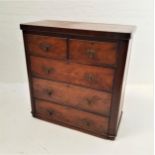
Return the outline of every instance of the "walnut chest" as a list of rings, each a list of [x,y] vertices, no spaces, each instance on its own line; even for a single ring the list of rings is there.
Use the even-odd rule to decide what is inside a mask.
[[[27,66],[31,99],[32,111],[32,115],[37,118],[61,125],[91,134],[102,138],[113,139],[116,137],[117,132],[122,113],[123,93],[125,72],[129,41],[133,32],[134,26],[114,25],[76,22],[58,21],[44,20],[46,21],[33,22],[19,25],[23,32]]]

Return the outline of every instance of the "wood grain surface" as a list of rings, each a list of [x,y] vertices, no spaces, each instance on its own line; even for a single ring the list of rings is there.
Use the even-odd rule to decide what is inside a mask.
[[[81,87],[68,84],[51,81],[34,78],[33,79],[33,89],[34,97],[41,99],[42,99],[55,102],[59,104],[66,105],[83,110],[91,112],[105,116],[109,116],[110,109],[111,103],[112,94],[104,92],[98,91],[91,89]]]
[[[70,63],[66,61],[61,61],[46,59],[38,57],[31,56],[31,69],[33,76],[49,79],[59,81],[68,82],[66,83],[76,84],[82,86],[84,86],[100,90],[110,91],[112,90],[114,74],[114,70],[109,68],[105,68],[99,67],[82,65],[74,63]]]
[[[36,115],[49,121],[55,120],[69,124],[76,127],[79,127],[86,130],[91,131],[95,133],[101,134],[101,135],[106,133],[107,131],[108,123],[108,119],[104,117],[102,117],[89,113],[81,111],[79,111],[76,109],[75,109],[68,107],[63,106],[56,104],[51,103],[53,102],[49,102],[38,100],[35,101],[36,111]]]

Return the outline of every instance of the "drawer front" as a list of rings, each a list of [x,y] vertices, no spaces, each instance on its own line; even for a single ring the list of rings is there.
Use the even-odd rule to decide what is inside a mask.
[[[28,52],[33,55],[43,56],[44,57],[51,58],[62,59],[66,59],[66,39],[62,38],[55,37],[43,36],[27,34],[26,36],[27,40],[27,44]]]
[[[83,65],[72,63],[60,61],[52,60],[36,57],[31,56],[31,67],[32,73],[33,75],[38,77],[66,82],[73,84],[75,84],[88,87],[97,89],[101,90],[105,90],[110,91],[112,90],[114,74],[114,70],[109,68],[104,68],[100,67],[90,66]]]
[[[107,132],[108,124],[108,119],[105,117],[98,116],[87,112],[79,111],[73,108],[67,107],[60,105],[54,104],[50,102],[47,102],[39,100],[35,100],[36,113],[37,117],[41,118],[48,121],[55,121],[62,122],[69,125],[80,128],[86,130],[91,131],[95,133],[101,134],[101,135]]]
[[[69,41],[70,53],[70,59],[75,62],[86,64],[97,65],[101,65],[105,64],[110,65],[116,65],[117,55],[117,43],[115,42],[100,42],[92,41],[78,40],[74,39]]]
[[[84,110],[91,112],[92,112],[106,116],[109,116],[111,101],[111,94],[104,92],[98,91],[91,89],[80,87],[72,85],[45,80],[34,78],[33,79],[33,91],[34,97],[41,99],[42,99],[55,102],[60,104],[67,105]]]

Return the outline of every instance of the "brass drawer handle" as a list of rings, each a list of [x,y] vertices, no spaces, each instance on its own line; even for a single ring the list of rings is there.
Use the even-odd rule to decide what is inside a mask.
[[[47,110],[48,115],[52,116],[55,112],[52,110]]]
[[[87,49],[85,53],[87,56],[87,57],[92,59],[95,58],[96,54],[96,51],[92,49]]]
[[[41,47],[39,48],[46,52],[48,52],[51,48],[52,50],[53,46],[47,43],[40,43],[39,47]]]
[[[88,120],[84,119],[82,120],[81,121],[82,125],[89,127],[90,127],[91,124]]]
[[[47,67],[43,67],[44,72],[47,74],[49,74],[53,72],[54,70],[54,68],[53,67],[49,68]]]
[[[91,105],[95,104],[94,103],[93,99],[87,98],[86,99],[86,103],[91,106]]]
[[[53,91],[51,90],[46,90],[46,94],[49,96],[51,96],[53,93]]]
[[[90,82],[95,82],[96,80],[96,78],[94,74],[88,73],[86,74],[85,75],[85,79]]]

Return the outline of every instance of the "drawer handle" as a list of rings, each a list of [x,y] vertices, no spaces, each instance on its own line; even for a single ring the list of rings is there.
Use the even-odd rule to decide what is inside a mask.
[[[52,110],[47,110],[48,115],[52,116],[55,112]]]
[[[82,125],[89,127],[90,127],[91,123],[87,120],[86,121],[85,119],[81,121]]]
[[[87,49],[86,52],[87,57],[92,58],[90,59],[95,58],[96,54],[96,51],[92,49]]]
[[[50,96],[54,93],[53,92],[52,90],[46,90],[47,95]]]
[[[86,103],[91,106],[93,103],[94,105],[94,103],[93,99],[87,98],[86,99]]]
[[[86,74],[85,75],[85,79],[90,82],[94,82],[96,80],[95,75],[91,74],[92,73],[88,73]]]
[[[54,68],[50,67],[52,68],[44,67],[43,68],[44,72],[47,74],[49,74],[53,72],[54,70]]]
[[[41,43],[39,46],[43,51],[47,52],[51,49],[52,49],[53,46],[49,44],[45,43]]]

